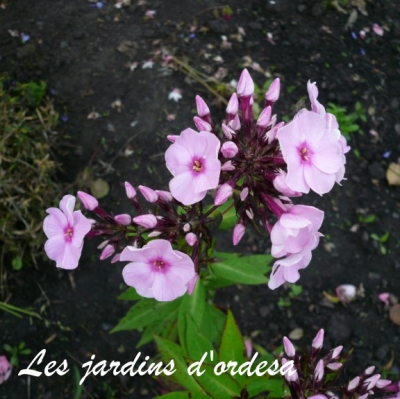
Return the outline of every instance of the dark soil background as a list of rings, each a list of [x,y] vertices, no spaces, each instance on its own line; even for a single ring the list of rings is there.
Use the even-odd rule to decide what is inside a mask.
[[[215,122],[223,117],[223,107],[218,108],[213,96],[199,84],[187,78],[181,71],[164,68],[158,53],[163,47],[205,74],[225,73],[224,83],[238,78],[241,68],[258,62],[264,73],[248,68],[259,87],[267,80],[266,73],[281,79],[282,93],[275,110],[279,116],[295,114],[298,100],[306,99],[306,80],[317,81],[322,104],[329,101],[352,110],[358,100],[367,111],[367,123],[361,123],[362,135],[354,132],[349,143],[359,153],[349,152],[347,159],[346,181],[323,198],[311,195],[300,200],[325,210],[325,219],[322,230],[325,235],[308,268],[301,273],[302,294],[291,300],[290,306],[277,306],[289,297],[290,286],[271,291],[266,286],[229,288],[217,295],[219,306],[232,307],[244,334],[271,350],[281,345],[281,338],[297,329],[303,329],[303,337],[295,341],[298,346],[308,345],[319,328],[326,328],[326,350],[338,344],[355,349],[345,375],[350,378],[373,363],[389,377],[399,379],[400,357],[400,327],[389,319],[389,309],[377,298],[380,292],[391,292],[393,304],[400,295],[400,188],[386,183],[386,171],[390,162],[397,162],[400,153],[400,8],[397,0],[366,1],[367,16],[358,11],[352,27],[346,28],[350,13],[357,7],[347,6],[348,15],[325,6],[322,0],[229,1],[225,2],[207,0],[165,1],[150,0],[116,9],[112,0],[95,3],[84,0],[0,0],[0,71],[21,82],[46,80],[62,118],[58,132],[69,139],[69,147],[62,149],[64,173],[60,178],[67,183],[73,182],[86,167],[110,183],[111,191],[101,202],[116,213],[131,212],[123,187],[124,180],[161,189],[166,188],[170,177],[164,165],[163,153],[168,146],[166,136],[193,126],[192,118],[195,114],[195,95],[200,94],[212,105]],[[131,361],[137,352],[138,333],[108,333],[130,306],[115,299],[124,288],[121,274],[122,266],[99,261],[96,241],[86,244],[79,268],[73,272],[57,270],[54,264],[45,263],[8,274],[7,295],[13,305],[32,308],[54,323],[48,325],[36,319],[19,319],[3,312],[0,319],[0,344],[15,346],[24,341],[33,354],[20,357],[20,367],[26,367],[40,349],[47,349],[45,361],[67,359],[71,369],[87,361],[93,353],[97,360]],[[9,380],[0,387],[0,398],[73,398],[76,385],[73,370],[63,377],[18,377],[15,369]],[[148,377],[120,378],[90,376],[84,384],[82,398],[154,398],[159,392],[157,384]],[[359,287],[359,297],[347,306],[329,303],[322,292],[334,294],[335,286],[347,283]],[[270,251],[270,244],[266,238],[247,233],[239,249],[242,253]],[[16,29],[31,37],[25,44],[10,35],[9,29]],[[390,231],[383,255],[379,243],[370,234],[381,236]],[[183,97],[178,103],[167,98],[173,88],[180,88]],[[229,20],[222,19],[222,6],[230,4],[233,13]],[[385,28],[383,36],[376,35],[371,29],[374,22]],[[360,215],[376,215],[374,223],[360,223]],[[232,44],[231,48],[223,48],[221,35],[225,35]],[[94,110],[103,116],[95,121],[86,118]],[[229,237],[223,240],[223,250],[232,250]],[[142,64],[150,59],[154,61],[153,68],[143,69]],[[110,105],[118,99],[123,103],[120,111]],[[156,10],[154,18],[144,17],[147,10]],[[144,355],[153,353],[153,346],[143,348]],[[361,29],[368,30],[364,40],[358,35]],[[238,27],[246,33],[238,42]],[[167,120],[168,114],[175,114],[175,120]]]

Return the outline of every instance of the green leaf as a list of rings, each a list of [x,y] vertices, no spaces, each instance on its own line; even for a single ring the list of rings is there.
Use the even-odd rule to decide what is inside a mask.
[[[132,307],[128,312],[125,317],[121,319],[117,326],[112,329],[111,333],[124,330],[130,330],[139,329],[147,326],[157,320],[162,320],[179,307],[182,298],[178,298],[173,301],[167,302],[158,302],[153,299],[144,298]]]
[[[165,364],[169,364],[170,360],[174,360],[175,368],[176,371],[170,376],[185,388],[191,392],[198,392],[203,393],[203,390],[195,380],[193,376],[190,376],[187,372],[187,365],[183,357],[183,349],[176,344],[170,341],[162,339],[161,337],[155,336],[155,340],[159,351]]]
[[[3,346],[4,350],[8,352],[12,352],[13,350],[13,348],[8,344],[4,344]]]
[[[210,265],[210,269],[216,278],[220,278],[237,283],[248,284],[260,284],[267,283],[268,279],[265,275],[271,268],[267,265],[272,259],[272,255],[254,255],[243,257],[239,257],[238,254],[224,253],[216,253],[212,256],[218,259],[218,261]]]
[[[79,370],[75,365],[73,369],[74,388],[74,399],[80,399],[82,395],[82,385],[80,385],[80,381],[81,377]]]
[[[172,312],[165,318],[161,320],[157,320],[146,327],[144,331],[141,335],[140,341],[137,343],[136,348],[138,348],[153,340],[154,339],[154,335],[158,335],[163,336],[163,333],[171,329],[172,324],[176,323],[178,316],[178,308]]]
[[[204,390],[211,398],[218,399],[231,399],[236,396],[240,396],[241,388],[238,382],[235,381],[230,374],[224,373],[218,376],[214,372],[214,367],[207,364],[203,364],[201,369],[205,372],[200,376],[194,375],[194,377]]]
[[[133,287],[131,287],[119,295],[117,299],[119,300],[134,301],[143,299],[143,297],[139,295]]]
[[[223,329],[225,325],[226,319],[225,313],[220,310],[213,305],[208,303],[205,304],[203,321],[200,327],[200,332],[211,342],[216,346],[214,347],[219,347],[221,339]]]
[[[249,397],[252,398],[266,391],[269,391],[268,398],[280,398],[284,397],[284,382],[283,377],[279,379],[275,378],[269,378],[259,377],[255,379],[250,383],[246,387],[249,393]]]
[[[180,342],[183,348],[185,348],[187,355],[186,330],[186,315],[189,314],[193,319],[197,326],[202,326],[203,315],[206,301],[205,291],[204,286],[201,280],[199,279],[192,294],[183,296],[181,304],[179,309],[178,324],[178,329]]]
[[[230,199],[218,208],[222,215],[223,219],[219,227],[220,230],[226,230],[231,229],[237,224],[238,220],[238,216],[237,216],[235,207],[233,205],[235,200],[231,199]]]
[[[192,316],[186,313],[186,345],[187,343],[186,351],[190,359],[194,361],[199,361],[203,356],[207,352],[208,353],[214,349],[211,343],[204,335],[200,333],[198,327],[193,320]]]
[[[227,363],[232,360],[232,361],[236,361],[240,364],[247,360],[244,354],[245,350],[244,341],[236,322],[231,311],[232,310],[228,310],[226,321],[222,335],[221,342],[219,350],[219,361],[223,361]]]
[[[173,392],[160,396],[154,399],[210,399],[210,396],[206,395],[207,394],[197,393],[185,392],[179,391],[181,392]]]

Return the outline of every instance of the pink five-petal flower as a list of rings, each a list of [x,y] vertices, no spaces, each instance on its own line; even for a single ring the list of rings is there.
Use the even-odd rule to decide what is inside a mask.
[[[333,131],[326,129],[327,124],[324,116],[308,110],[302,110],[297,114],[292,122],[286,125],[278,131],[277,136],[281,147],[282,153],[288,167],[288,174],[286,179],[286,183],[288,187],[295,191],[306,193],[311,189],[321,195],[330,191],[335,183],[336,179],[336,175],[343,166],[343,151],[342,146],[339,141],[340,133],[337,129]]]
[[[170,182],[169,186],[171,192],[175,199],[186,205],[190,205],[200,201],[205,197],[207,190],[216,188],[218,184],[221,169],[221,165],[218,159],[218,154],[220,146],[220,141],[214,134],[204,131],[198,133],[189,128],[182,132],[176,140],[167,150],[165,154],[166,166],[175,177]]]
[[[0,356],[0,384],[1,384],[7,380],[10,376],[11,375],[12,367],[6,356]]]
[[[123,277],[126,284],[135,288],[139,295],[150,298],[154,298],[159,301],[171,301],[187,292],[189,283],[196,275],[193,261],[189,256],[179,251],[173,250],[170,241],[159,239],[150,242],[142,248],[139,249],[131,246],[126,247],[121,254],[120,261],[130,261],[123,270]]]
[[[59,202],[60,209],[52,207],[46,210],[48,214],[43,223],[43,229],[48,239],[45,244],[45,250],[48,257],[52,260],[56,261],[56,266],[65,269],[75,269],[78,265],[83,246],[83,240],[85,236],[91,229],[91,222],[79,211],[74,211],[76,199],[73,195],[67,195]]]

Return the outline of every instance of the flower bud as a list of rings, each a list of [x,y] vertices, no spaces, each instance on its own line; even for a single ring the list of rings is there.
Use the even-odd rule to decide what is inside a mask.
[[[264,108],[259,117],[257,121],[257,126],[258,126],[265,129],[268,127],[271,117],[271,108],[270,106],[266,106],[268,107]]]
[[[6,357],[7,356],[0,356],[0,384],[1,384],[7,380],[10,377],[12,369],[12,366]]]
[[[248,195],[249,191],[248,187],[244,187],[246,188],[243,188],[240,194],[240,197],[241,201],[245,201]]]
[[[367,368],[364,372],[365,375],[369,375],[372,374],[375,369],[375,366],[371,366]]]
[[[254,211],[253,213],[252,209],[246,209],[245,212],[249,219],[252,220],[254,219]]]
[[[316,350],[318,350],[322,348],[324,339],[324,330],[322,329],[320,329],[314,339],[312,343],[312,348]]]
[[[330,363],[325,367],[329,370],[332,371],[336,371],[342,367],[343,365],[342,363],[338,362],[332,362],[334,363]]]
[[[382,379],[377,382],[376,387],[380,389],[384,388],[392,383],[391,382],[390,380]]]
[[[271,84],[265,96],[265,99],[267,103],[271,104],[275,103],[278,99],[280,94],[280,79],[278,78],[276,78]]]
[[[210,124],[200,118],[201,117],[195,116],[193,119],[194,123],[196,127],[199,131],[206,131],[211,132],[212,129]]]
[[[84,206],[87,210],[92,211],[96,208],[97,208],[99,204],[96,198],[84,192],[80,191],[77,192],[78,196]]]
[[[340,354],[343,348],[343,346],[339,346],[335,348],[334,348],[331,355],[331,359],[333,359],[337,358]]]
[[[171,202],[173,201],[173,197],[171,193],[169,191],[161,190],[155,190],[159,198],[166,202]]]
[[[152,189],[148,187],[144,186],[139,186],[138,188],[147,201],[151,203],[155,203],[158,199],[158,196],[156,192]]]
[[[324,363],[322,359],[320,360],[319,360],[316,366],[313,379],[315,383],[318,383],[322,381],[324,377]]]
[[[296,352],[294,347],[292,343],[287,337],[283,337],[283,341],[284,349],[286,354],[289,358],[293,358],[294,357]]]
[[[134,188],[129,182],[125,182],[125,186],[126,194],[128,198],[128,199],[132,199],[136,197],[137,194],[135,189]]]
[[[235,133],[231,128],[224,124],[222,124],[222,129],[225,136],[228,140],[232,140],[232,137]]]
[[[114,218],[117,223],[121,225],[125,225],[126,226],[131,224],[132,219],[130,215],[126,214],[118,214],[120,215],[116,215]]]
[[[133,222],[147,229],[149,229],[153,228],[157,225],[158,221],[156,217],[152,214],[146,214],[144,215],[140,215],[136,217],[133,218]]]
[[[232,96],[231,96],[226,109],[226,113],[233,116],[237,114],[238,113],[239,105],[238,98],[236,93],[233,93]]]
[[[226,141],[228,142],[224,142],[221,147],[221,152],[225,158],[231,158],[235,157],[238,152],[238,148],[236,144],[235,143],[231,141]]]
[[[284,374],[284,378],[289,382],[295,382],[299,380],[299,377],[297,371],[291,372],[293,373],[288,372]],[[287,359],[283,358],[282,359],[282,365],[284,365],[288,362]]]
[[[198,115],[202,118],[208,115],[210,115],[210,111],[207,105],[203,99],[198,95],[196,95],[196,99],[195,97],[197,110]]]
[[[247,69],[244,69],[241,74],[237,85],[237,93],[239,97],[249,97],[253,95],[254,91],[254,84],[252,79]]]
[[[109,240],[104,240],[106,241],[102,241],[98,246],[97,249],[101,249],[105,248],[105,247],[109,242]]]
[[[228,160],[230,161],[225,162],[221,167],[221,170],[224,171],[231,171],[235,170],[235,168],[232,163],[232,161]]]
[[[109,257],[115,252],[115,248],[114,245],[110,244],[108,244],[103,250],[100,256],[100,260],[103,260]]]
[[[112,263],[112,264],[117,262],[120,261],[120,257],[121,253],[118,253],[114,255],[110,262]]]
[[[251,338],[245,338],[244,341],[246,357],[249,359],[251,358],[253,350],[252,342]]]
[[[190,232],[188,233],[187,233],[185,237],[186,241],[189,246],[194,246],[194,244],[198,241],[197,237],[194,233]]]
[[[233,245],[237,245],[239,243],[243,236],[246,230],[244,225],[240,223],[239,223],[234,227],[233,234]]]
[[[367,386],[366,387],[366,390],[369,391],[373,389],[376,385],[380,379],[380,374],[376,374],[363,381],[363,385]]]
[[[161,233],[160,231],[153,231],[147,236],[151,238],[157,237],[162,234]]]
[[[361,377],[357,376],[349,382],[347,386],[347,390],[349,393],[355,390],[358,386],[360,382],[360,378]]]
[[[238,115],[236,115],[233,120],[229,122],[228,126],[232,128],[235,131],[239,131],[241,127],[241,125],[240,120]]]
[[[221,205],[227,201],[232,195],[233,194],[233,190],[232,186],[228,183],[224,183],[226,184],[221,185],[217,191],[214,201],[214,205],[217,206]]]

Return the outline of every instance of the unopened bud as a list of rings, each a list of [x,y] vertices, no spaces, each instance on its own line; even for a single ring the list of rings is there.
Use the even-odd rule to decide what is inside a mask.
[[[191,227],[189,223],[186,223],[183,227],[183,231],[185,232],[189,232]]]
[[[381,389],[386,387],[391,384],[391,380],[381,379],[377,382],[376,387],[380,389]],[[400,387],[399,388],[400,390]]]
[[[334,348],[332,352],[331,359],[333,359],[337,358],[340,354],[343,348],[343,346],[339,346],[335,348]]]
[[[185,237],[186,241],[189,246],[194,246],[197,241],[198,241],[197,237],[194,233],[190,232],[188,233],[187,233]]]
[[[113,263],[115,263],[119,261],[120,259],[120,255],[122,254],[118,253],[115,255],[114,255],[110,262]]]
[[[161,233],[160,231],[153,231],[147,236],[151,238],[157,237],[162,234]]]
[[[293,358],[294,357],[296,352],[295,349],[295,348],[292,343],[287,337],[283,337],[283,341],[284,349],[286,354],[289,358]]]
[[[349,393],[355,390],[358,386],[360,382],[360,378],[361,377],[357,376],[349,382],[347,386],[347,390]]]
[[[116,215],[114,218],[117,223],[121,225],[125,225],[126,226],[131,224],[132,219],[130,215],[126,214],[118,214],[120,215]]]
[[[146,214],[144,215],[140,215],[136,217],[133,218],[133,222],[147,229],[149,229],[153,228],[157,225],[158,221],[156,217],[154,215],[150,214]]]
[[[87,210],[92,211],[96,208],[97,208],[99,204],[96,198],[82,191],[78,191],[78,196],[84,206]]]
[[[196,127],[199,131],[205,131],[210,132],[212,129],[211,125],[199,117],[197,116],[196,115],[193,119],[194,123]]]
[[[322,348],[324,339],[324,330],[322,329],[320,329],[314,339],[312,343],[312,348],[315,348],[313,349],[318,350]]]
[[[166,202],[171,202],[173,201],[173,197],[171,193],[169,191],[161,190],[155,190],[159,198]]]
[[[235,134],[235,132],[228,126],[224,124],[222,124],[222,129],[225,136],[228,140],[232,140],[233,134]]]
[[[208,115],[210,115],[210,111],[207,105],[203,99],[198,95],[197,95],[195,99],[196,99],[196,103],[197,111],[198,115],[202,118]]]
[[[247,69],[244,69],[241,74],[237,85],[237,93],[239,97],[249,97],[253,95],[254,91],[254,83]]]
[[[238,152],[238,148],[236,144],[235,143],[231,141],[226,141],[228,142],[224,142],[221,147],[221,152],[225,158],[231,158],[235,157]]]
[[[115,248],[114,245],[108,244],[103,250],[100,256],[100,260],[103,260],[109,257],[115,252]]]
[[[155,203],[158,199],[158,196],[156,192],[152,189],[148,187],[144,186],[139,186],[138,188],[147,201],[151,203]]]
[[[254,216],[254,214],[252,210],[253,209],[246,209],[245,212],[249,219],[252,220],[253,220]]]
[[[332,362],[334,363],[330,363],[325,367],[329,370],[332,371],[336,371],[342,367],[343,365],[342,363],[338,362]]]
[[[233,245],[237,245],[239,243],[243,236],[246,230],[244,225],[240,223],[239,223],[234,227],[233,234]]]
[[[233,165],[231,160],[230,160],[226,162],[221,166],[221,170],[224,171],[231,171],[235,170],[235,167]]]
[[[320,360],[319,360],[315,369],[314,376],[314,382],[317,383],[321,382],[323,380],[324,376],[324,363],[322,359]]]
[[[280,79],[278,78],[276,78],[271,84],[265,96],[265,98],[266,102],[271,104],[275,103],[278,99],[280,94]]]
[[[268,107],[264,108],[259,117],[257,121],[257,126],[258,126],[265,129],[268,127],[271,117],[271,108],[270,106],[266,106]]]
[[[243,188],[240,194],[240,197],[241,201],[245,201],[248,195],[249,191],[248,187],[244,187],[246,188]]]
[[[134,188],[129,182],[125,182],[125,186],[126,194],[129,199],[131,199],[135,198],[137,194],[135,189]]]
[[[221,205],[224,203],[232,196],[233,192],[233,187],[228,183],[224,183],[226,184],[221,185],[218,190],[215,197],[214,201],[214,205],[217,206]]]
[[[375,366],[371,366],[367,368],[364,372],[365,375],[369,375],[372,374],[375,369]]]
[[[97,249],[102,249],[106,247],[109,242],[109,240],[106,240],[102,242],[98,245]]]
[[[236,93],[233,93],[232,96],[231,96],[226,109],[226,113],[233,116],[237,114],[238,112],[239,107],[238,98]]]
[[[197,282],[199,278],[198,274],[196,273],[193,277],[187,284],[187,291],[190,296],[193,292],[196,286]]]
[[[232,128],[235,131],[239,131],[241,127],[241,125],[240,120],[238,115],[236,115],[233,120],[229,122],[228,126]]]

